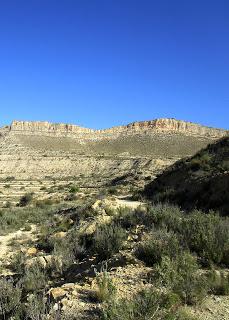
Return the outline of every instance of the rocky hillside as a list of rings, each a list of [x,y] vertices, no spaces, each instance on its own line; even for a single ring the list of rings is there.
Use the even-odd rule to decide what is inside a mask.
[[[223,215],[229,215],[229,137],[225,137],[205,148],[192,157],[178,161],[145,187],[143,194],[152,201],[167,201],[179,204],[179,205],[188,210],[196,208],[200,208],[205,211],[209,211],[211,209],[220,211]]]
[[[187,122],[170,119],[159,119],[150,121],[139,122],[104,130],[94,130],[67,124],[53,124],[46,122],[36,122],[14,121],[9,125],[0,129],[0,177],[1,181],[0,198],[3,205],[6,201],[17,202],[18,197],[27,192],[35,192],[43,196],[41,182],[50,187],[50,181],[55,181],[62,184],[71,181],[83,188],[96,188],[114,184],[127,184],[131,182],[132,186],[143,187],[146,181],[152,180],[159,172],[182,157],[191,155],[211,142],[227,134],[225,130],[210,128]]]

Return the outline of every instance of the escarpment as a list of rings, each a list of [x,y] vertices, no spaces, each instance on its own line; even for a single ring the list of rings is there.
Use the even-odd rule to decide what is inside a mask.
[[[142,187],[168,166],[183,157],[190,156],[214,141],[228,134],[226,130],[212,128],[173,119],[157,119],[155,120],[138,122],[103,130],[95,130],[69,124],[54,124],[47,122],[13,121],[11,125],[0,128],[0,205],[8,200],[12,201],[26,192],[33,191],[30,182],[37,186],[41,183],[47,184],[51,181],[60,181],[65,184],[71,181],[84,188],[99,188],[113,184],[130,185],[138,187]],[[10,177],[10,187],[5,187]]]
[[[9,129],[12,134],[35,135],[61,136],[85,138],[90,140],[96,139],[115,138],[120,135],[147,134],[162,133],[164,132],[168,134],[179,133],[186,135],[195,135],[205,137],[219,138],[228,134],[227,130],[217,129],[199,125],[194,123],[182,121],[174,119],[162,119],[164,118],[147,121],[134,122],[124,126],[113,127],[108,129],[100,130],[89,129],[75,125],[58,123],[56,124],[47,122],[13,121]]]

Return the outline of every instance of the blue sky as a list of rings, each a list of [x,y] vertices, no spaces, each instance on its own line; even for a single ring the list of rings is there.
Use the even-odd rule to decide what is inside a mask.
[[[25,120],[43,120],[72,123],[94,128],[104,128],[139,120],[153,119],[160,117],[172,117],[217,127],[228,128],[229,110],[229,0],[223,0],[159,0],[19,0],[0,1],[0,125],[11,123],[12,119]]]

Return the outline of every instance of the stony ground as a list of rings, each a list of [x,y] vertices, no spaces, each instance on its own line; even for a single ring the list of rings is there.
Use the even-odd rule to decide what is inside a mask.
[[[60,285],[51,287],[49,292],[56,302],[54,307],[58,309],[61,303],[63,310],[73,310],[72,312],[76,313],[83,319],[96,319],[100,306],[94,298],[96,293],[97,288],[95,279],[96,269],[98,273],[103,267],[102,263],[97,265],[95,257],[85,258],[79,265],[76,265],[73,273],[69,275],[66,282]],[[127,299],[132,296],[134,292],[151,285],[147,284],[153,268],[147,267],[132,254],[132,245],[138,240],[141,233],[141,227],[133,233],[129,235],[126,248],[107,261],[106,268],[117,289],[117,293],[119,297],[123,297]],[[7,262],[13,253],[20,251],[25,252],[29,259],[42,259],[43,252],[34,248],[39,230],[36,226],[32,225],[30,231],[20,230],[1,236],[0,237],[0,260],[4,266],[0,269],[2,275],[7,273]],[[208,296],[204,303],[196,307],[188,308],[190,312],[200,320],[225,320],[229,319],[229,296]],[[98,221],[101,221],[103,215],[108,218],[106,211],[108,207],[113,210],[123,207],[127,207],[134,210],[140,206],[145,207],[144,203],[128,200],[128,195],[125,197],[118,197],[114,196],[95,201],[92,207],[99,212]],[[94,230],[93,222],[86,225],[87,230]],[[60,237],[65,236],[65,233],[60,233]],[[49,256],[44,256],[46,262]],[[11,274],[8,269],[8,274]]]

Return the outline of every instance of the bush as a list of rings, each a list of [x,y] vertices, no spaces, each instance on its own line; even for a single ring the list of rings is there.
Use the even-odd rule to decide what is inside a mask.
[[[18,285],[14,285],[12,280],[0,279],[0,318],[5,319],[7,319],[20,313],[21,303],[20,301],[22,292],[21,291],[20,287]]]
[[[29,295],[27,304],[26,309],[26,314],[28,318],[29,319],[33,320],[48,319],[48,315],[49,311],[47,298],[44,296],[43,292],[38,294],[33,294]]]
[[[54,243],[54,249],[52,253],[54,258],[53,261],[53,270],[51,270],[59,273],[62,274],[74,263],[74,257],[72,244],[66,239],[56,239]]]
[[[79,187],[75,186],[71,186],[69,190],[70,193],[75,193],[79,192]]]
[[[228,256],[229,248],[229,220],[224,219],[214,213],[204,214],[197,210],[182,220],[182,224],[180,230],[186,243],[190,249],[192,251],[196,252],[201,259],[202,264],[207,265],[214,263],[218,264],[223,263],[229,265],[229,260]]]
[[[178,241],[177,237],[174,233],[163,230],[153,230],[149,236],[138,245],[135,251],[135,255],[141,260],[145,262],[148,266],[152,266],[156,263],[160,263],[163,256],[175,257],[178,253],[180,249],[179,241]]]
[[[12,256],[10,266],[11,270],[17,273],[22,275],[24,273],[25,269],[25,263],[26,259],[25,255],[21,252],[18,252]]]
[[[72,254],[75,260],[76,259],[80,259],[84,257],[85,253],[85,248],[84,239],[81,238],[81,237],[75,228],[74,228],[68,233],[67,238],[67,239],[70,249],[71,247]]]
[[[121,207],[118,209],[118,213],[116,217],[115,216],[115,221],[118,221],[122,227],[127,229],[128,228],[134,227],[138,225],[146,224],[150,223],[148,214],[145,210],[141,210],[141,208],[136,209],[134,210],[130,208],[126,207]]]
[[[163,257],[161,263],[156,270],[156,277],[158,282],[170,290],[179,295],[182,300],[185,304],[197,304],[203,300],[207,293],[207,280],[204,276],[199,273],[199,268],[197,263],[197,259],[190,254],[186,252],[179,255],[176,259],[172,259],[168,257]]]
[[[146,289],[148,290],[143,290],[134,295],[132,299],[128,301],[127,299],[113,300],[104,305],[102,311],[102,320],[164,320],[195,320],[182,310],[182,312],[179,308],[179,303],[180,305],[179,297],[174,294],[169,293],[167,294],[163,294],[158,291],[151,289]]]
[[[33,198],[33,193],[28,193],[23,196],[21,198],[18,205],[21,207],[27,206],[30,202],[31,204],[31,202]]]
[[[113,283],[113,281],[111,277],[109,275],[107,271],[107,266],[103,266],[100,272],[96,272],[96,286],[97,284],[96,296],[98,300],[98,301],[103,302],[108,301],[114,298],[116,293],[116,289]]]
[[[148,209],[148,213],[150,217],[151,221],[152,224],[153,222],[155,226],[159,228],[165,228],[169,231],[179,232],[180,228],[184,214],[180,209],[179,207],[168,204],[158,204],[153,206],[149,206]]]
[[[93,240],[93,248],[94,252],[98,254],[99,258],[104,260],[109,258],[114,254],[116,253],[122,248],[123,242],[126,238],[126,232],[121,226],[114,223],[112,223],[108,225],[105,224],[101,225],[96,229]]]
[[[22,277],[22,282],[24,289],[28,292],[33,291],[31,292],[36,292],[44,288],[47,284],[47,275],[45,271],[41,265],[37,262],[32,265],[25,270],[25,274],[23,278]]]
[[[226,274],[222,272],[218,272],[214,270],[212,270],[208,275],[208,280],[211,293],[217,295],[229,295],[229,274]]]

